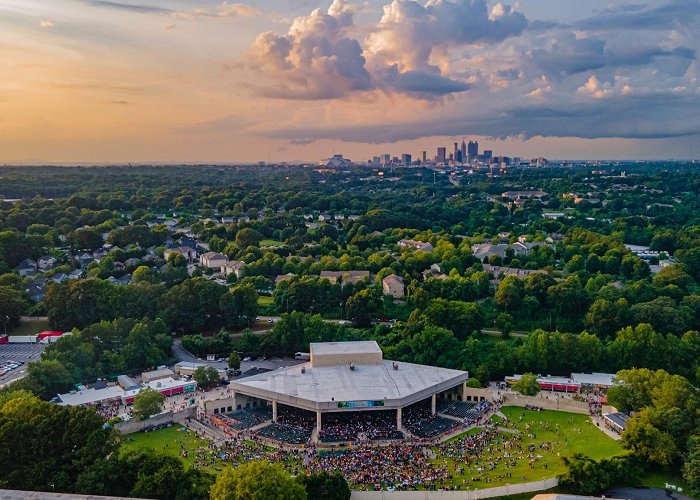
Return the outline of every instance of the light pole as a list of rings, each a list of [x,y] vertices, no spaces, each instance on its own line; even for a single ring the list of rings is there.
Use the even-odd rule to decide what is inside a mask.
[[[9,315],[7,315],[5,316],[4,327],[4,334],[7,335],[7,323],[8,323],[10,318]]]

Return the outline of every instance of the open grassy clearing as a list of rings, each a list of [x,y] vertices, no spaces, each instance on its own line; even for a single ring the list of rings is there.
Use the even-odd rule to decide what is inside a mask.
[[[283,246],[284,242],[276,240],[268,239],[264,239],[260,241],[260,246],[261,248],[268,247],[276,247]]]
[[[262,295],[258,297],[257,303],[260,305],[270,305],[274,303],[274,299],[270,296],[266,296]]]
[[[439,466],[445,466],[453,473],[455,486],[474,488],[484,488],[547,479],[562,473],[565,469],[561,458],[576,453],[583,453],[597,460],[622,454],[623,450],[618,443],[596,428],[585,415],[553,411],[531,411],[518,407],[506,407],[501,410],[508,418],[510,422],[499,424],[523,433],[519,449],[513,433],[500,432],[481,447],[482,451],[478,454],[468,455],[460,450],[463,440],[459,437],[448,442],[448,447],[436,452],[436,457],[431,461]],[[457,473],[456,468],[463,468],[463,473]]]
[[[214,474],[218,474],[230,467],[235,467],[247,461],[268,458],[277,452],[274,448],[258,444],[249,440],[239,443],[235,449],[231,451],[235,458],[231,460],[219,460],[220,451],[209,448],[211,441],[199,437],[181,425],[177,424],[170,427],[150,432],[140,432],[124,436],[120,452],[124,454],[133,451],[146,450],[150,449],[154,451],[179,458],[188,467],[194,467]],[[288,460],[286,465],[291,466],[298,465],[292,460]],[[182,455],[182,450],[186,450],[186,456]],[[272,457],[277,460],[283,459],[279,457]]]

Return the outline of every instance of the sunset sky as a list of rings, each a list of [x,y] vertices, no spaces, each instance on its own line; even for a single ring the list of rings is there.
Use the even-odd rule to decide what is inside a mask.
[[[189,0],[0,0],[0,162],[209,162],[318,160],[336,152],[359,161],[381,153],[435,153],[436,147],[471,138],[499,154],[579,159],[700,158],[700,90],[698,59],[700,47],[700,0],[631,1],[529,0],[499,3],[480,0],[379,1],[251,0],[247,3]]]

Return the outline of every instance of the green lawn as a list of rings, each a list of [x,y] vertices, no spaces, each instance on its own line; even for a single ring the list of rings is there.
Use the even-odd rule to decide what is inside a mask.
[[[266,247],[276,247],[283,246],[284,242],[276,240],[268,239],[264,239],[260,241],[260,246],[261,248]]]
[[[641,486],[664,488],[666,483],[672,484],[679,487],[683,488],[686,493],[688,490],[688,485],[677,471],[665,471],[659,468],[648,471],[641,479]]]
[[[18,327],[10,329],[8,326],[8,335],[19,336],[31,335],[35,335],[42,332],[50,329],[49,325],[47,320],[39,320],[35,321],[25,321],[21,323]]]
[[[262,295],[258,297],[257,303],[260,305],[272,305],[274,302],[273,298],[274,297]]]
[[[510,433],[500,433],[489,445],[478,461],[473,456],[468,464],[463,458],[455,458],[438,452],[433,463],[447,466],[454,473],[454,484],[463,487],[472,478],[479,478],[468,486],[472,489],[491,487],[545,479],[556,476],[565,471],[561,457],[578,453],[583,453],[597,460],[624,453],[619,444],[595,427],[585,415],[553,411],[538,412],[525,410],[519,407],[506,407],[501,410],[509,419],[508,428],[523,432],[522,445],[524,452],[518,452],[511,448],[508,453],[517,457],[515,466],[507,466],[508,459],[504,458],[504,442],[512,438]],[[455,447],[459,446],[460,438],[448,442]],[[463,474],[456,474],[455,466],[464,468]],[[490,461],[496,464],[493,470],[487,469]],[[545,443],[550,444],[549,450],[540,446]],[[531,457],[535,458],[532,469],[529,462]],[[527,437],[527,433],[534,434],[533,438]],[[510,473],[511,477],[498,477]],[[525,429],[529,423],[530,431]],[[557,424],[560,430],[557,435]],[[478,468],[484,469],[481,473]]]
[[[210,442],[198,437],[191,431],[187,431],[182,425],[172,425],[174,426],[151,432],[142,432],[131,434],[124,436],[122,445],[120,451],[123,454],[129,451],[151,449],[157,452],[181,458],[186,465],[191,467],[195,465],[196,455],[197,450],[206,449]],[[181,450],[184,448],[189,453],[186,458],[181,455]],[[213,472],[216,472],[207,466],[203,469]]]
[[[234,467],[250,460],[264,458],[277,451],[274,448],[258,444],[252,441],[246,441],[239,447],[239,451],[234,462],[215,459],[214,465],[203,466],[197,463],[197,454],[202,458],[208,459],[218,452],[208,449],[210,441],[197,437],[193,431],[188,431],[182,426],[177,424],[170,427],[156,431],[135,433],[124,436],[120,450],[121,455],[136,450],[146,450],[150,449],[160,453],[180,458],[187,467],[196,467],[214,474],[218,474],[230,467]],[[287,460],[286,465],[292,466],[297,465],[293,460]],[[181,454],[182,449],[187,451],[186,457]]]

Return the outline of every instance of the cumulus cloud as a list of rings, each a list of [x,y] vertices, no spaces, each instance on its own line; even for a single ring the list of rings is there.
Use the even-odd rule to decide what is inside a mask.
[[[311,99],[326,99],[340,97],[354,91],[371,89],[371,77],[365,66],[366,61],[361,47],[357,40],[346,35],[345,30],[353,25],[352,12],[345,8],[345,1],[335,0],[327,12],[317,9],[307,16],[303,16],[295,19],[287,34],[279,36],[272,32],[263,33],[257,37],[248,57],[249,65],[273,80],[273,86],[257,88],[260,94],[272,97]]]
[[[39,24],[41,28],[50,28],[54,26],[54,23],[48,20],[41,20]]]
[[[693,111],[700,105],[699,62],[700,38],[688,21],[696,16],[694,7],[683,15],[684,0],[672,0],[652,5],[619,5],[578,22],[539,21],[526,19],[519,9],[478,0],[394,0],[384,6],[378,20],[356,26],[352,4],[338,0],[326,11],[318,10],[294,20],[286,34],[264,33],[255,41],[247,65],[257,70],[264,87],[255,89],[262,95],[284,98],[325,99],[329,102],[308,107],[286,120],[256,125],[250,132],[297,142],[325,139],[380,143],[434,136],[483,135],[497,137],[520,137],[547,136],[593,138],[608,137],[641,138],[671,137],[700,133],[700,115]],[[623,18],[623,29],[606,26],[608,15]],[[662,17],[653,23],[649,13]],[[361,91],[360,98],[347,98]]]
[[[285,35],[266,32],[258,36],[250,51],[247,64],[271,80],[271,84],[255,89],[259,94],[270,97],[308,99],[329,99],[343,97],[353,92],[379,90],[389,93],[403,93],[419,99],[431,100],[448,94],[461,93],[471,88],[471,84],[461,78],[448,75],[432,61],[432,57],[449,57],[450,49],[472,44],[495,43],[522,31],[527,23],[524,16],[499,2],[489,12],[485,0],[431,0],[424,6],[413,0],[396,0],[385,6],[383,15],[377,24],[360,28],[354,24],[354,16],[359,7],[344,0],[335,0],[326,12],[316,8],[310,15],[295,18]],[[368,31],[370,35],[361,43],[361,34]]]
[[[471,44],[500,42],[509,37],[520,34],[527,25],[526,16],[499,2],[489,11],[485,0],[458,0],[454,2],[443,0],[431,0],[424,6],[414,0],[394,0],[383,7],[383,15],[375,30],[368,39],[368,53],[388,64],[397,64],[401,71],[434,68],[431,58],[435,48],[452,48]]]
[[[601,99],[612,95],[613,91],[609,82],[600,82],[596,75],[592,75],[586,82],[586,83],[578,88],[576,92],[588,95],[597,99]]]

